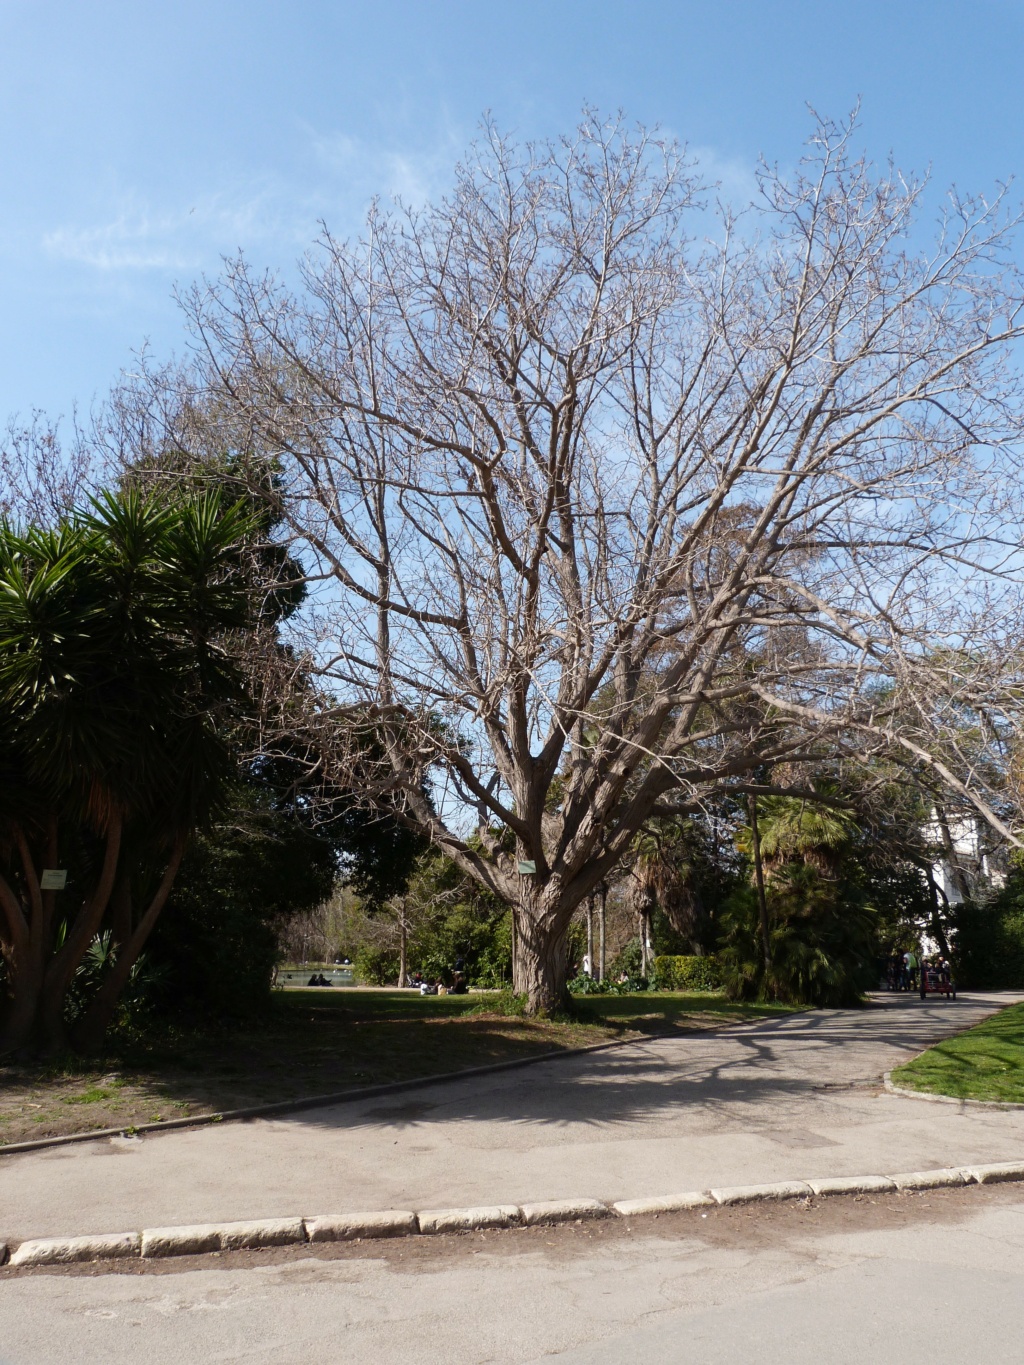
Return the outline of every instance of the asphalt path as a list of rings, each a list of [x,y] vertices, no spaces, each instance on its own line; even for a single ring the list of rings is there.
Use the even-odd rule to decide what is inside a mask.
[[[1018,996],[968,994],[955,1002],[884,996],[866,1011],[813,1011],[674,1038],[650,1039],[607,1051],[266,1120],[237,1122],[138,1138],[107,1139],[0,1158],[0,1239],[127,1230],[158,1225],[397,1208],[424,1209],[587,1196],[609,1201],[716,1186],[849,1174],[881,1173],[1024,1158],[1024,1113],[923,1103],[884,1092],[882,1074],[942,1037],[970,1026]]]
[[[750,1359],[769,1365],[863,1365],[864,1360],[919,1365],[938,1359],[1019,1365],[1024,1356],[1024,1190],[1010,1185],[740,1208],[570,1228],[546,1228],[279,1252],[216,1260],[80,1267],[68,1271],[0,1272],[0,1361],[5,1365],[178,1365],[179,1361],[378,1365],[563,1361],[565,1365],[623,1365],[640,1360],[686,1365],[729,1365]]]

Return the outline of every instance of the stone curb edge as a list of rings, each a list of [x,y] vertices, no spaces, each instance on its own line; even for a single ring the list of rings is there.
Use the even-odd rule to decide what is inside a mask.
[[[883,1085],[886,1092],[899,1096],[927,1102],[959,1106],[967,1106],[988,1109],[1024,1111],[1024,1103],[1003,1101],[988,1101],[929,1093],[895,1085],[891,1078],[891,1070],[883,1074]]]
[[[128,1135],[157,1133],[230,1121],[273,1116],[399,1093],[411,1089],[497,1073],[557,1059],[575,1057],[646,1042],[650,1039],[645,1035],[637,1038],[623,1039],[571,1049],[555,1049],[547,1052],[454,1071],[315,1096],[310,1096],[163,1121],[96,1130],[63,1136],[0,1145],[0,1157],[75,1143],[99,1140]]]
[[[0,1241],[0,1265],[9,1260],[11,1268],[62,1265],[89,1261],[134,1258],[148,1259],[270,1247],[558,1224],[615,1216],[626,1218],[695,1209],[826,1196],[901,1192],[1005,1182],[1024,1182],[1024,1161],[879,1175],[835,1177],[720,1188],[607,1203],[587,1198],[457,1209],[399,1210],[284,1218],[145,1229],[139,1232],[25,1240],[12,1250]]]

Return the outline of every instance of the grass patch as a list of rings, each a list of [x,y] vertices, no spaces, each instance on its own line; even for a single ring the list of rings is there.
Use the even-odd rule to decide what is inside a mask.
[[[93,1087],[80,1094],[63,1096],[63,1104],[92,1104],[107,1100],[112,1096],[112,1090],[99,1087]]]
[[[923,1092],[947,1095],[957,1098],[1024,1103],[1024,1003],[1007,1007],[964,1033],[936,1045],[909,1063],[893,1071],[892,1078],[895,1084]]]
[[[307,988],[275,992],[266,1016],[244,1023],[168,1027],[141,1040],[113,1040],[102,1059],[61,1059],[43,1064],[0,1065],[0,1144],[107,1128],[129,1129],[142,1123],[201,1114],[403,1080],[598,1043],[717,1027],[734,1021],[788,1012],[784,1007],[734,1003],[717,994],[644,993],[574,999],[572,1013],[549,1021],[522,1017],[519,1004],[507,992],[423,998],[415,991]]]

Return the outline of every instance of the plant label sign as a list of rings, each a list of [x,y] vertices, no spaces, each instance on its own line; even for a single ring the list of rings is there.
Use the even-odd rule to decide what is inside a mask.
[[[60,891],[66,888],[67,869],[43,869],[40,884],[42,891]]]
[[[536,862],[533,860],[519,860],[517,866],[518,873],[521,875],[536,875]]]

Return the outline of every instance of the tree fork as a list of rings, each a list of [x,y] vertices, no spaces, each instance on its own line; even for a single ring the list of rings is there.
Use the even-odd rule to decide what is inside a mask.
[[[127,943],[120,947],[114,964],[75,1031],[75,1044],[83,1050],[91,1050],[99,1045],[108,1026],[132,968],[137,960],[171,892],[184,854],[186,841],[182,836],[176,843],[158,889]]]

